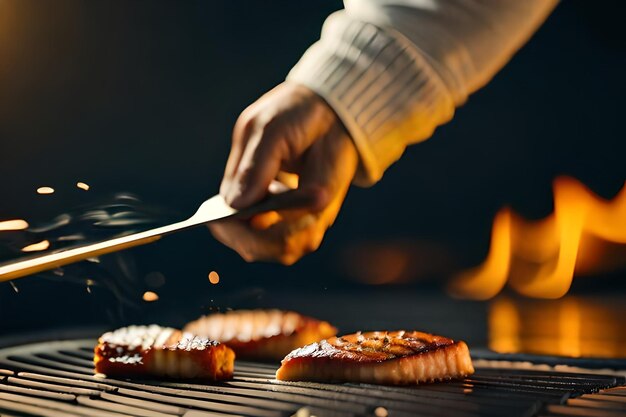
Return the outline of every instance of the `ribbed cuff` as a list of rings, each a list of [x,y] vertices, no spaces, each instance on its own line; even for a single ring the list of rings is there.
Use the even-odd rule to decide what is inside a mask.
[[[440,77],[413,45],[399,34],[384,30],[369,23],[353,20],[342,11],[330,16],[325,23],[320,41],[311,46],[286,78],[291,81],[305,85],[324,98],[335,111],[351,135],[360,154],[361,164],[354,182],[365,187],[379,181],[386,169],[402,155],[406,146],[430,137],[437,126],[451,119],[454,112],[454,105],[451,97]]]

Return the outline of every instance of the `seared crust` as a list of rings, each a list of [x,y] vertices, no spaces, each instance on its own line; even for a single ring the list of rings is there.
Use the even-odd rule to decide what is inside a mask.
[[[221,380],[231,378],[234,366],[234,352],[226,346],[214,341],[189,334],[184,334],[177,329],[152,326],[130,326],[103,334],[94,350],[95,371],[110,376],[152,376],[173,378]]]
[[[340,337],[335,337],[297,349],[286,356],[276,374],[276,379],[293,381],[300,380],[361,382],[383,384],[414,384],[463,377],[474,373],[468,347],[464,342],[420,332],[395,331],[393,332],[378,332],[358,333]]]
[[[280,360],[295,348],[336,335],[336,329],[327,322],[304,316],[294,312],[277,310],[237,310],[224,313],[218,313],[202,317],[185,325],[184,331],[219,341],[225,344],[234,350],[239,358]]]

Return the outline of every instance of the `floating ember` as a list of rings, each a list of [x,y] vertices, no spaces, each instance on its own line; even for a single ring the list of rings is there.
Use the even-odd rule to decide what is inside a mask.
[[[36,190],[38,194],[52,194],[56,191],[51,187],[45,186],[41,187],[40,187]]]
[[[50,247],[50,243],[48,240],[45,240],[26,246],[21,249],[22,252],[30,252],[43,251],[49,248]]]
[[[90,189],[90,186],[87,184],[83,182],[77,182],[76,187],[77,185],[77,188],[87,191]]]
[[[208,275],[208,278],[211,284],[218,284],[220,280],[219,274],[215,271],[211,271]]]
[[[143,300],[147,302],[153,302],[158,300],[159,298],[158,294],[152,291],[145,291],[143,295]]]
[[[29,225],[25,220],[19,219],[16,219],[12,220],[0,221],[0,231],[10,231],[23,230],[28,229]]]

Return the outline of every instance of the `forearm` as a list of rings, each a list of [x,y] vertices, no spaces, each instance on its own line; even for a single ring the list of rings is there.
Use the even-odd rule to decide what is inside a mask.
[[[325,23],[321,39],[309,49],[287,78],[305,85],[317,92],[333,107],[355,141],[361,157],[361,168],[355,182],[364,186],[378,181],[386,168],[399,158],[407,145],[429,138],[436,127],[452,119],[455,107],[463,103],[470,94],[488,82],[532,34],[556,5],[556,0],[485,0],[481,1],[367,0],[348,0],[344,11],[335,13]]]

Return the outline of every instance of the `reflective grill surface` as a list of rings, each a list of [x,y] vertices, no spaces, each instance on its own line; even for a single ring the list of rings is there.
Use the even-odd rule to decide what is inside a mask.
[[[603,417],[626,416],[626,380],[619,376],[496,368],[478,368],[476,374],[465,380],[414,387],[392,387],[362,384],[286,383],[274,380],[275,365],[237,361],[234,380],[215,384],[179,383],[168,381],[132,381],[95,377],[92,368],[93,339],[32,344],[0,350],[0,416],[40,415],[45,416],[86,416],[119,417],[123,415],[164,417],[259,416],[387,416],[590,416]]]

